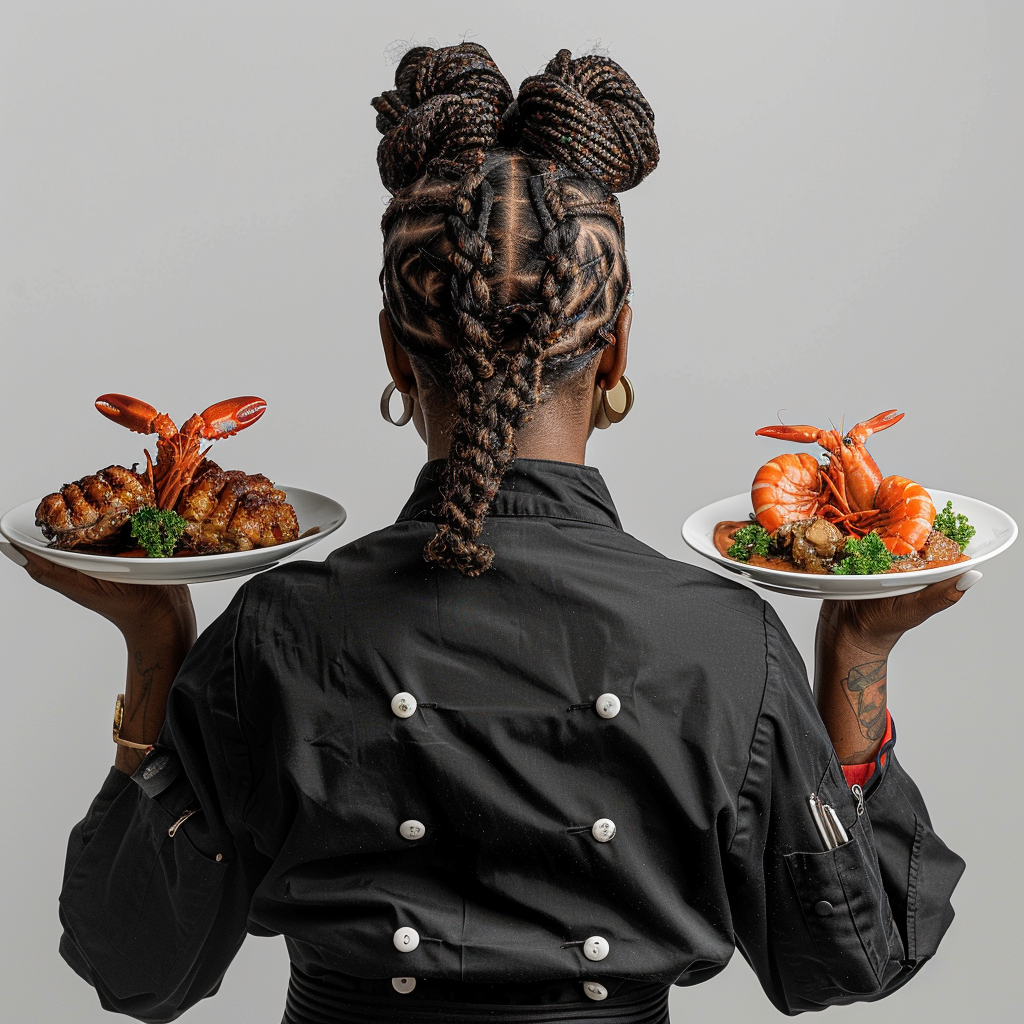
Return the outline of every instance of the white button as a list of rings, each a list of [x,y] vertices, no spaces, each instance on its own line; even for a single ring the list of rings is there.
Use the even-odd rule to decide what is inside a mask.
[[[418,946],[420,938],[418,933],[415,929],[408,927],[404,927],[395,931],[393,940],[395,947],[401,952],[410,952],[416,949]]]
[[[419,821],[411,819],[401,823],[399,827],[400,834],[407,840],[416,840],[422,838],[425,833],[425,826]]]
[[[614,718],[619,712],[622,704],[616,694],[608,693],[601,694],[595,703],[596,712],[603,718],[608,719]]]
[[[591,936],[583,943],[583,950],[584,954],[589,960],[596,961],[602,960],[609,954],[609,945],[606,939],[600,936]]]
[[[611,819],[605,818],[601,818],[594,823],[591,830],[595,839],[600,842],[608,842],[616,835],[616,828],[615,824]]]
[[[415,697],[411,694],[407,692],[401,692],[392,697],[391,706],[394,714],[401,718],[407,718],[414,714],[417,708],[417,702]]]
[[[608,995],[608,991],[606,987],[596,982],[589,981],[584,983],[583,988],[585,995],[592,1000],[599,1001],[606,999]]]
[[[409,977],[396,977],[391,979],[392,985],[396,992],[403,994],[411,993],[416,988],[416,979]]]

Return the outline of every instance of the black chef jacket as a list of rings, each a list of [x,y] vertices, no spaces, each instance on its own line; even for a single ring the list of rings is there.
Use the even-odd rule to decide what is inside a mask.
[[[891,751],[868,786],[865,814],[846,782],[811,696],[803,662],[771,606],[748,588],[655,552],[624,532],[596,468],[520,459],[506,475],[483,534],[497,552],[492,570],[473,580],[423,562],[442,462],[427,463],[398,522],[333,552],[324,562],[294,562],[250,579],[193,647],[173,685],[159,743],[131,778],[113,769],[70,839],[60,907],[63,957],[97,990],[102,1005],[147,1021],[167,1021],[215,990],[246,934],[285,934],[295,970],[304,979],[374,979],[408,1011],[428,1005],[431,987],[555,981],[598,982],[612,993],[633,982],[689,985],[715,975],[738,946],[776,1007],[788,1014],[887,995],[933,954],[953,915],[948,899],[964,866],[933,832],[921,795]],[[809,811],[811,792],[835,808],[851,840],[827,852]],[[386,980],[398,976],[418,978],[420,988],[402,996]]]

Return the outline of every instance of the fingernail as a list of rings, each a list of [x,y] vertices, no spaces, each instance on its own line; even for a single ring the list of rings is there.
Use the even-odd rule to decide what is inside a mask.
[[[23,567],[28,565],[28,560],[17,549],[7,542],[0,542],[0,551],[17,564]]]
[[[961,592],[966,591],[981,579],[982,579],[983,573],[977,570],[970,570],[960,577],[955,584],[956,589]]]

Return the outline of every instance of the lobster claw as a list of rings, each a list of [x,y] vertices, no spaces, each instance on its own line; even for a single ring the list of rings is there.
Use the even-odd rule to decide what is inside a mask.
[[[756,436],[766,436],[796,443],[814,443],[819,442],[824,432],[819,428],[808,425],[796,425],[779,424],[763,427],[755,431]]]
[[[178,431],[173,421],[164,413],[158,412],[153,406],[132,397],[115,393],[109,393],[100,396],[95,402],[96,409],[112,420],[133,431],[143,434],[157,433],[162,437],[170,437]]]
[[[263,399],[251,396],[223,400],[209,407],[200,414],[204,424],[202,436],[207,439],[218,439],[232,435],[256,422],[265,412],[267,404]]]
[[[893,425],[903,418],[904,414],[892,409],[876,415],[870,419],[856,424],[848,433],[853,439],[863,444],[871,434],[887,428]]]

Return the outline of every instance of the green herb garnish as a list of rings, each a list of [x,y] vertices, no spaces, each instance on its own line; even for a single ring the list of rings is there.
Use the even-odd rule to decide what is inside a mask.
[[[852,538],[845,541],[844,553],[845,557],[834,566],[831,571],[836,574],[868,575],[886,572],[892,566],[892,556],[877,533],[872,532],[859,540]]]
[[[146,507],[136,512],[130,519],[130,531],[132,536],[146,552],[149,557],[170,557],[187,526],[186,520],[172,510],[165,510],[154,507]]]
[[[733,536],[733,542],[726,552],[729,557],[746,563],[753,553],[765,557],[769,551],[770,535],[760,524],[752,523],[737,530]]]
[[[953,512],[952,501],[947,501],[945,507],[936,513],[933,528],[957,543],[962,553],[977,530],[970,524],[966,515]]]

